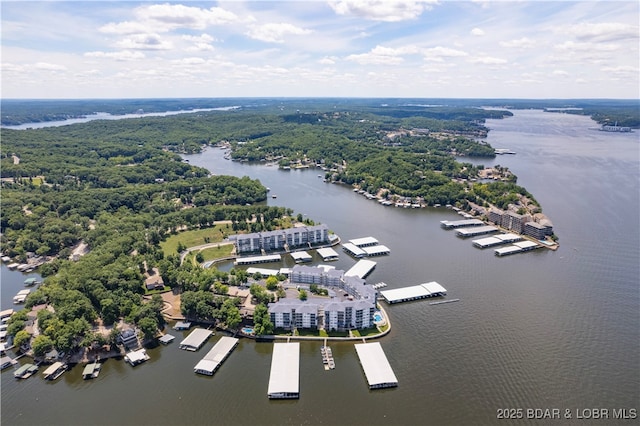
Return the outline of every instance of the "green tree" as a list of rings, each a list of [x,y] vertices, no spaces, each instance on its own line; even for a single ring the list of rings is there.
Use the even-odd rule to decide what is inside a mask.
[[[279,283],[277,278],[274,276],[269,276],[266,280],[266,288],[271,291],[276,290],[277,287]]]
[[[43,356],[47,352],[53,348],[54,342],[47,336],[42,334],[37,336],[33,339],[32,346],[33,351],[35,356]]]
[[[14,341],[13,341],[15,346],[19,348],[23,346],[26,342],[27,344],[31,338],[31,334],[30,334],[25,330],[20,330],[15,334]]]
[[[308,296],[307,291],[304,289],[300,289],[299,292],[299,299],[303,301],[306,301]]]
[[[137,324],[141,331],[143,332],[145,339],[151,339],[155,337],[157,333],[158,329],[158,324],[155,318],[149,317],[144,317]]]

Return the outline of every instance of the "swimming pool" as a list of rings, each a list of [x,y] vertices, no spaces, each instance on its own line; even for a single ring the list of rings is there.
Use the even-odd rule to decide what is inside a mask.
[[[254,329],[250,327],[243,327],[242,330],[243,333],[248,334],[252,334],[254,333]]]
[[[382,315],[378,312],[377,311],[374,315],[374,321],[377,322],[382,321],[383,319]]]

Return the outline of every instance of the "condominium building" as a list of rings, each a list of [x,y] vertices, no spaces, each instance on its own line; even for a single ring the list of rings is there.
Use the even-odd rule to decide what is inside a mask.
[[[531,220],[531,216],[527,215],[521,215],[510,211],[506,211],[502,216],[501,226],[507,229],[512,230],[520,234],[524,233],[524,225]]]
[[[544,240],[546,236],[549,236],[553,234],[553,227],[549,220],[541,223],[535,222],[527,222],[524,227],[524,234],[530,236],[539,240]]]
[[[267,252],[284,250],[299,247],[308,247],[319,244],[328,243],[329,239],[328,227],[321,223],[321,225],[296,227],[287,229],[245,234],[238,234],[230,237],[231,240],[235,240],[236,250],[238,254],[264,251]]]

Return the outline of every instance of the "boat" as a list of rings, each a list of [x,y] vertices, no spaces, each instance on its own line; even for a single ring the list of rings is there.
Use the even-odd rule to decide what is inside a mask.
[[[60,362],[56,362],[49,366],[43,373],[44,379],[53,381],[60,377],[67,369],[67,364]]]
[[[97,378],[100,372],[101,366],[101,365],[97,360],[93,363],[87,364],[84,369],[82,375],[84,380],[92,379]]]
[[[33,364],[27,363],[17,369],[14,373],[14,377],[18,379],[26,379],[33,375],[38,370],[37,366]]]
[[[321,349],[320,347],[323,362],[325,370],[334,369],[335,369],[335,364],[331,348],[327,346],[321,346]]]
[[[277,195],[273,194],[272,197],[273,199],[277,198]]]

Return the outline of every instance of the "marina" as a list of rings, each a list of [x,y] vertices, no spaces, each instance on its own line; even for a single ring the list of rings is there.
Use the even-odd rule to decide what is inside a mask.
[[[295,399],[299,398],[299,384],[300,342],[288,342],[286,343],[274,343],[271,364],[268,388],[268,399]]]
[[[200,328],[196,328],[180,343],[179,348],[184,350],[191,351],[197,351],[207,340],[213,333],[211,330],[204,329]]]
[[[510,233],[505,233],[507,234],[502,234],[484,238],[471,241],[475,247],[482,248],[487,248],[500,245],[517,242],[523,239],[518,235]]]
[[[354,346],[368,383],[369,389],[378,389],[398,386],[398,381],[391,367],[379,341],[372,343],[367,343],[355,344]]]
[[[455,232],[458,237],[464,238],[482,235],[494,233],[499,231],[498,227],[492,226],[479,226],[475,227],[458,229]]]
[[[536,249],[541,247],[540,245],[532,241],[527,240],[523,241],[517,242],[510,246],[495,249],[495,255],[500,257],[518,253],[520,253]]]
[[[138,349],[140,350],[131,351],[125,355],[124,360],[132,366],[136,366],[150,359],[149,355],[146,353],[145,349]]]
[[[355,276],[359,278],[363,279],[372,272],[375,268],[377,263],[374,261],[363,259],[357,262],[352,268],[345,272],[344,276]]]
[[[60,377],[67,369],[67,364],[60,362],[56,362],[51,365],[43,372],[43,376],[45,380],[49,380],[53,381]]]
[[[222,336],[220,339],[208,353],[198,362],[194,368],[194,373],[212,376],[237,345],[240,339],[226,336]]]
[[[95,362],[87,364],[84,368],[82,374],[83,379],[86,380],[93,379],[98,377],[101,369],[101,364],[97,361],[95,361]]]
[[[387,290],[384,290],[380,292],[386,302],[391,304],[428,298],[446,295],[447,290],[438,283],[434,281],[413,286]]]

